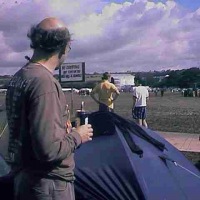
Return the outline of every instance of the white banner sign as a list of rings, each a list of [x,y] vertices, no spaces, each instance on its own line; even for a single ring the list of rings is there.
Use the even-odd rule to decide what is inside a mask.
[[[83,62],[79,62],[81,63],[63,63],[60,69],[59,74],[60,82],[81,82],[85,81],[85,63]]]

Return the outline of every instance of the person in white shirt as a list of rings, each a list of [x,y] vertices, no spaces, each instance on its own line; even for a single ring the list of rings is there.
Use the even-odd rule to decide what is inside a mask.
[[[144,127],[148,128],[148,126],[146,120],[146,112],[147,100],[149,97],[149,93],[146,87],[140,84],[139,86],[134,88],[133,91],[133,102],[132,115],[135,120],[136,118],[136,122],[141,126],[145,126]]]

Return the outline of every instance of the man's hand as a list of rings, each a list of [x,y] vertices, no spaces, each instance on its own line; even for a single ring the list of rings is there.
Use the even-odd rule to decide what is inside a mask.
[[[85,124],[87,125],[82,125],[76,128],[75,129],[76,132],[78,132],[81,138],[82,143],[84,143],[88,141],[91,141],[92,139],[93,133],[93,129],[91,125],[92,124]]]

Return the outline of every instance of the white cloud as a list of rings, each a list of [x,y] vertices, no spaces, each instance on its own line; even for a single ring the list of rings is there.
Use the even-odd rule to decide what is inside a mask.
[[[81,38],[82,39],[93,36],[101,37],[106,29],[106,27],[113,23],[114,19],[113,18],[118,11],[126,6],[127,6],[131,5],[129,3],[125,3],[124,5],[112,3],[113,4],[106,5],[101,12],[98,13],[94,12],[83,17],[78,20],[80,21],[78,21],[71,26],[71,30],[76,34],[75,36],[80,39]]]
[[[184,68],[195,66],[199,62],[199,58],[200,39],[199,35],[200,31],[200,9],[194,12],[184,9],[174,2],[169,0],[165,4],[161,2],[156,3],[145,0],[138,0],[132,3],[128,2],[121,4],[104,2],[100,0],[46,0],[44,5],[44,1],[40,0],[22,0],[15,4],[11,0],[2,5],[0,0],[0,56],[1,62],[0,67],[11,67],[15,66],[18,67],[25,62],[24,55],[32,56],[29,47],[29,42],[26,36],[28,30],[32,24],[37,23],[45,17],[52,16],[58,17],[65,21],[73,35],[72,50],[66,62],[73,62],[86,61],[86,72],[103,71],[112,71],[144,70],[142,71],[165,69],[176,67]]]

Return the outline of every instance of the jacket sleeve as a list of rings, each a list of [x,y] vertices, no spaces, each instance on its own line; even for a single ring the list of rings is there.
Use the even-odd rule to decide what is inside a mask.
[[[31,141],[34,151],[36,158],[42,162],[51,162],[60,161],[70,156],[81,143],[81,138],[78,133],[74,132],[70,134],[66,134],[66,132],[63,125],[61,103],[58,96],[57,91],[53,90],[54,91],[49,91],[36,97],[31,99],[29,107],[28,116],[28,120],[30,124],[30,129]]]

